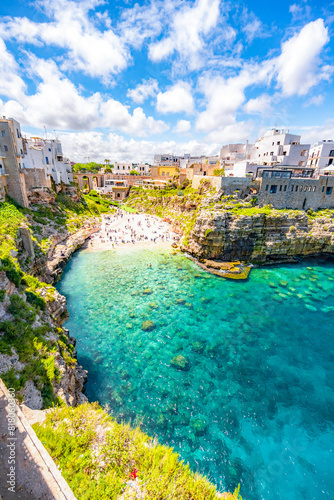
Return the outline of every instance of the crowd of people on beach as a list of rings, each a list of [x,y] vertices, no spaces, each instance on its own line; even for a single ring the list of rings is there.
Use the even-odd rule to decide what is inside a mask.
[[[90,246],[98,246],[107,244],[112,247],[126,244],[130,245],[148,243],[159,243],[168,242],[172,243],[178,240],[178,236],[172,232],[170,226],[157,217],[153,216],[148,216],[144,214],[138,214],[130,213],[119,210],[114,214],[104,214],[102,217],[102,225],[101,230],[90,237]]]

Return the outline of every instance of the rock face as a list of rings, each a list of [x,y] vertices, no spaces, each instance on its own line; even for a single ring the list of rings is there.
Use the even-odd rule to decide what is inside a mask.
[[[187,244],[183,243],[182,249],[201,259],[216,259],[226,261],[233,261],[237,260],[256,263],[276,262],[287,260],[291,260],[295,257],[328,253],[334,253],[334,225],[331,219],[323,218],[312,219],[303,213],[273,211],[269,214],[259,213],[252,215],[237,215],[228,211],[216,212],[209,212],[203,209],[199,214],[188,238]]]
[[[43,280],[47,283],[56,283],[60,278],[64,268],[73,253],[82,246],[89,236],[99,230],[100,226],[100,223],[95,222],[84,227],[75,233],[70,235],[57,237],[55,235],[54,241],[55,243],[48,257],[45,270],[43,273]]]

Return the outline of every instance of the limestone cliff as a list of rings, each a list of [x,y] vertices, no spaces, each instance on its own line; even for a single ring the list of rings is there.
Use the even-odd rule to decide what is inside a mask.
[[[182,249],[199,258],[233,261],[238,260],[256,263],[264,263],[290,260],[295,257],[329,253],[334,253],[334,223],[332,217],[311,217],[303,212],[270,210],[264,213],[252,213],[248,215],[235,213],[229,210],[215,211],[201,210],[187,239],[182,245]]]

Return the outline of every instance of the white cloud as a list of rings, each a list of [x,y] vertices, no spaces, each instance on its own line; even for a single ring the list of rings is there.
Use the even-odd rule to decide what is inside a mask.
[[[222,129],[229,125],[235,124],[235,114],[245,101],[245,88],[259,78],[260,72],[252,73],[248,70],[244,69],[237,76],[226,79],[220,76],[214,77],[210,74],[203,76],[200,80],[200,87],[205,96],[207,103],[205,111],[201,112],[197,118],[196,127],[199,131],[207,132]]]
[[[157,110],[162,113],[175,113],[184,112],[189,114],[193,112],[194,106],[194,102],[191,91],[191,88],[189,84],[181,82],[178,82],[165,92],[164,93],[160,92],[157,96]]]
[[[138,104],[143,103],[148,97],[152,97],[156,95],[158,91],[158,81],[152,78],[148,79],[142,81],[142,83],[137,85],[134,89],[130,89],[127,91],[127,95],[130,99]]]
[[[102,117],[102,125],[113,130],[119,130],[130,135],[140,136],[144,136],[148,134],[160,134],[164,132],[170,127],[161,120],[156,120],[152,117],[147,117],[141,108],[134,109],[132,116],[126,107],[121,102],[110,99],[101,105]]]
[[[324,100],[324,95],[319,94],[319,95],[314,96],[306,102],[304,106],[307,107],[311,105],[315,105],[318,106],[322,104],[323,104]]]
[[[77,2],[69,0],[43,0],[39,2],[47,16],[51,18],[50,22],[37,23],[26,18],[10,18],[0,24],[0,34],[6,39],[13,39],[19,42],[24,42],[41,46],[55,46],[65,49],[66,53],[61,57],[62,69],[81,71],[93,77],[101,77],[106,83],[111,75],[118,73],[127,67],[130,59],[130,55],[121,38],[110,28],[100,31],[97,26],[101,21],[101,16],[90,16],[89,12],[103,2],[96,0],[88,0],[81,2]],[[108,17],[103,21],[108,24]]]
[[[176,51],[185,65],[191,69],[195,69],[201,67],[201,53],[205,45],[205,38],[213,33],[215,27],[219,21],[220,7],[220,0],[196,0],[195,4],[184,3],[181,8],[172,15],[172,19],[169,23],[168,36],[157,42],[152,43],[149,48],[149,56],[152,61],[158,62],[168,57]]]
[[[312,87],[316,85],[322,80],[329,80],[333,68],[327,65],[321,66],[320,54],[323,48],[329,42],[328,29],[325,27],[322,18],[305,25],[300,31],[282,45],[282,52],[275,62],[278,84],[281,88],[284,96],[299,95],[305,95]]]
[[[194,155],[204,154],[209,155],[217,155],[222,144],[218,143],[208,144],[202,141],[194,140],[186,142],[166,141],[155,141],[127,139],[116,133],[105,134],[92,131],[93,132],[58,133],[59,138],[62,142],[64,155],[77,162],[86,161],[85,157],[89,155],[92,161],[103,161],[106,157],[113,161],[146,161],[153,164],[153,155],[162,152],[173,153],[181,155],[185,152],[190,152]]]
[[[33,67],[36,76],[41,80],[37,86],[36,93],[31,95],[24,94],[19,100],[9,100],[2,106],[3,114],[14,117],[24,125],[30,125],[36,127],[46,126],[52,129],[57,128],[66,130],[91,130],[97,127],[106,127],[136,136],[144,136],[148,134],[159,134],[169,128],[162,120],[156,120],[152,117],[147,117],[141,108],[136,108],[131,114],[126,106],[113,99],[104,100],[99,92],[95,93],[88,97],[83,96],[71,81],[62,75],[53,61],[46,61],[31,55],[29,59],[30,67]]]
[[[272,104],[272,97],[267,94],[263,94],[257,97],[258,98],[250,99],[244,106],[244,111],[249,114],[254,114],[267,115],[272,113],[271,102]]]
[[[306,144],[310,144],[312,145],[317,142],[324,140],[330,140],[334,141],[334,119],[330,119],[325,122],[325,124],[321,126],[305,127],[294,127],[298,132],[298,133],[302,135],[302,142]]]
[[[190,121],[181,119],[181,120],[178,121],[176,127],[175,125],[174,132],[177,133],[185,133],[189,132],[191,128],[191,124]]]
[[[24,95],[24,91],[26,87],[25,83],[19,75],[19,67],[12,54],[8,52],[4,42],[0,37],[0,95],[5,96],[11,98],[15,98],[20,99]]]
[[[152,2],[146,5],[140,5],[137,3],[131,8],[124,10],[121,14],[121,20],[118,24],[117,28],[119,33],[121,33],[122,39],[128,44],[133,46],[137,49],[141,47],[143,43],[146,39],[150,39],[159,35],[163,24],[165,24],[164,17],[164,11],[163,4],[156,2]]]
[[[249,44],[256,38],[261,38],[265,37],[270,36],[268,32],[265,28],[260,20],[254,13],[250,11],[244,6],[241,16],[240,21],[242,26],[241,31],[245,33],[246,40]]]

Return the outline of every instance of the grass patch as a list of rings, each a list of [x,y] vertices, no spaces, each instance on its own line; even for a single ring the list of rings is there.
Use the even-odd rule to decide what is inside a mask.
[[[128,425],[118,423],[95,403],[87,403],[78,407],[58,408],[48,413],[44,422],[33,426],[37,435],[54,459],[78,500],[114,500],[127,491],[127,482],[135,468],[138,472],[138,482],[146,500],[161,500],[165,498],[179,500],[212,500],[220,498],[215,487],[204,477],[198,474],[194,474],[172,449],[157,443],[139,429],[133,429]],[[241,499],[237,490],[234,494],[227,495],[226,499]]]

